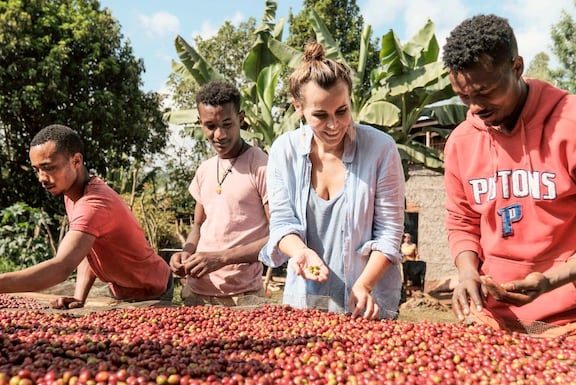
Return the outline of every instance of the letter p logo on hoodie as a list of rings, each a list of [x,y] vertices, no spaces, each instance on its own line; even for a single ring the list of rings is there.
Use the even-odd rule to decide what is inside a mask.
[[[513,234],[512,223],[517,222],[522,218],[522,209],[519,203],[514,204],[510,205],[498,210],[498,214],[502,217],[502,236],[505,237],[509,236]]]

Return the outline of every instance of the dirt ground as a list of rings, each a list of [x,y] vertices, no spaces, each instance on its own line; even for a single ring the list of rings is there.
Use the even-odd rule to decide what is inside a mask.
[[[399,320],[413,322],[426,321],[448,323],[457,322],[450,308],[449,293],[437,293],[432,295],[418,291],[413,291],[400,308]],[[74,314],[81,315],[118,308],[173,306],[179,306],[179,300],[180,282],[176,282],[175,289],[175,296],[173,302],[149,301],[131,303],[116,300],[110,297],[107,285],[97,280],[90,293],[85,308],[67,310],[65,311]],[[44,311],[51,312],[59,312],[63,311],[50,309],[50,302],[59,296],[72,296],[74,289],[74,280],[68,280],[50,289],[37,293],[19,293],[12,296],[17,297],[24,297],[32,299],[45,308]],[[267,288],[268,298],[268,303],[281,304],[284,281],[283,277],[271,277]]]

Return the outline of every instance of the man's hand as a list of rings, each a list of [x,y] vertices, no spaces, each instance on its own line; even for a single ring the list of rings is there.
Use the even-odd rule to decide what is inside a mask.
[[[60,297],[51,302],[51,307],[55,309],[71,309],[80,308],[84,307],[84,302],[75,298],[71,297]]]
[[[184,267],[186,274],[194,278],[200,278],[204,275],[210,273],[219,269],[226,265],[222,253],[218,252],[196,252],[187,259],[184,263]]]
[[[289,264],[295,271],[297,275],[309,280],[321,282],[325,282],[328,278],[329,270],[322,260],[314,250],[306,247],[298,250],[289,260]]]
[[[170,261],[170,267],[174,274],[178,276],[178,277],[182,277],[186,276],[185,265],[186,261],[193,255],[186,251],[182,251],[176,253],[171,256]]]
[[[464,321],[466,316],[470,315],[470,305],[474,306],[478,312],[482,312],[482,302],[483,304],[480,288],[481,282],[479,274],[474,271],[467,274],[461,274],[459,278],[459,282],[453,292],[452,301],[452,305],[453,311],[459,321]]]
[[[524,279],[512,281],[500,284],[496,283],[491,277],[482,277],[482,282],[489,294],[493,296],[496,300],[514,305],[515,306],[521,306],[531,302],[542,294],[548,292],[550,289],[550,281],[542,273],[534,272],[527,275]]]

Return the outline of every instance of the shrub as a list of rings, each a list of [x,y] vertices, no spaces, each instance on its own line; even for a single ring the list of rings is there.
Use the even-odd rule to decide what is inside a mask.
[[[48,259],[52,258],[55,254],[55,248],[49,228],[53,222],[47,213],[40,209],[30,207],[25,203],[19,202],[0,211],[0,272],[11,271],[31,266]]]

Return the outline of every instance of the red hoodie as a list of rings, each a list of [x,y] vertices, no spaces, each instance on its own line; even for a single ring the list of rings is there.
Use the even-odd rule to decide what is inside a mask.
[[[448,238],[451,254],[454,258],[463,251],[474,250],[482,260],[481,274],[491,275],[498,283],[524,278],[531,271],[543,272],[555,265],[563,263],[576,252],[576,97],[541,81],[528,79],[529,93],[524,107],[514,129],[508,134],[500,132],[486,126],[481,119],[469,112],[466,121],[460,124],[449,137],[445,150],[445,178]],[[536,320],[559,324],[576,321],[576,285],[569,284],[540,296],[530,304],[517,307],[498,302],[490,297],[484,307],[495,316],[506,319]]]

